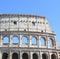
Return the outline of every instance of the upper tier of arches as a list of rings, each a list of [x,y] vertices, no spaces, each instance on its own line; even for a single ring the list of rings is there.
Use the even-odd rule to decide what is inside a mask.
[[[17,45],[21,44],[22,45],[26,45],[39,46],[47,46],[48,45],[50,47],[54,47],[56,42],[55,43],[55,38],[48,37],[40,36],[25,36],[27,35],[18,36],[14,35],[16,36],[11,36],[11,38],[8,36],[3,36],[2,41],[2,45],[11,45],[9,44]]]

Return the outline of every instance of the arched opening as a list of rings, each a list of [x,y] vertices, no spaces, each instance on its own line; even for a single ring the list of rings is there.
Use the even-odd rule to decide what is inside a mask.
[[[53,45],[53,40],[51,39],[49,39],[49,47],[52,47]]]
[[[51,59],[56,59],[56,55],[54,54],[52,54],[51,57]]]
[[[32,37],[31,42],[32,45],[36,45],[37,44],[37,40],[36,37]]]
[[[6,35],[3,39],[3,44],[6,45],[4,44],[9,44],[9,39]]]
[[[33,59],[38,59],[38,56],[35,52],[33,55]]]
[[[12,55],[12,59],[18,59],[18,54],[17,53],[13,53]]]
[[[28,38],[25,36],[23,36],[22,39],[22,44],[27,44],[28,42]]]
[[[7,53],[3,53],[2,58],[3,59],[8,59],[8,54]]]
[[[14,44],[18,44],[19,42],[19,40],[17,36],[14,36],[12,39],[12,43]]]
[[[45,38],[42,38],[41,36],[40,41],[40,45],[42,46],[46,46],[46,42]]]
[[[42,54],[42,59],[48,59],[48,56],[46,54]]]
[[[23,59],[28,59],[28,54],[27,53],[23,53],[22,58]]]
[[[35,26],[35,22],[32,22],[32,26]]]

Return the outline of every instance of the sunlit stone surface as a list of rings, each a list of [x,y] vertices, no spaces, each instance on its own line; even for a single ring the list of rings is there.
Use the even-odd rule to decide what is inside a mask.
[[[0,59],[60,59],[60,47],[59,49],[56,41],[56,37],[55,39],[56,36],[54,32],[51,28],[47,20],[48,19],[43,16],[33,15],[18,14],[0,14]]]

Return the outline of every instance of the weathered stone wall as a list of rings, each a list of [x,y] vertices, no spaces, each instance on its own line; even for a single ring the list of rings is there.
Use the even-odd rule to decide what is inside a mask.
[[[19,55],[18,56],[18,58],[16,59],[25,59],[22,57],[24,54],[28,56],[28,58],[26,56],[27,59],[35,59],[34,58],[41,59],[45,59],[43,58],[48,59],[59,59],[60,57],[60,48],[57,47],[55,38],[56,36],[50,27],[50,26],[46,18],[42,16],[29,15],[25,15],[13,14],[1,14],[0,17],[0,59],[5,59],[3,58],[4,56],[2,55],[7,54],[8,56],[8,58],[6,59],[13,59],[13,54]],[[18,43],[17,44],[13,44],[12,39],[13,37],[17,37],[18,39]],[[9,39],[9,43],[8,44],[4,43],[3,44],[4,37],[8,37]],[[26,37],[27,39],[27,43],[25,44],[22,43],[22,37]],[[43,38],[45,43],[45,45],[43,46],[41,46],[42,41],[41,43],[40,41],[40,38]],[[32,44],[31,40],[32,42],[32,37],[35,37],[36,41],[36,44]],[[52,46],[49,46],[49,39],[53,40],[52,41]],[[35,57],[33,58],[33,55],[35,55]]]

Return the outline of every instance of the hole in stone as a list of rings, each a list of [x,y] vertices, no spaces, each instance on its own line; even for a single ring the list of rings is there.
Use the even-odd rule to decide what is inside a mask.
[[[17,23],[17,21],[12,22],[16,25]]]
[[[43,32],[43,30],[40,31]]]
[[[4,30],[7,31],[7,29]]]
[[[26,29],[23,30],[26,31]]]
[[[35,26],[35,22],[32,22],[32,26]]]

